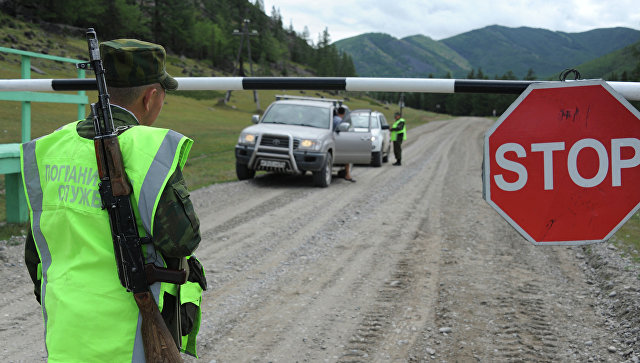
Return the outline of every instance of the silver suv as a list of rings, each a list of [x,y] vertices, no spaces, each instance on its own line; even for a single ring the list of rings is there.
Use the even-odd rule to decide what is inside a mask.
[[[344,169],[345,164],[368,164],[371,160],[371,132],[356,132],[348,122],[343,122],[334,131],[333,116],[338,107],[343,106],[342,100],[293,96],[276,96],[276,100],[266,110],[262,118],[253,114],[252,121],[257,124],[246,128],[240,134],[235,150],[236,160],[236,173],[239,180],[252,179],[258,170],[289,174],[303,174],[308,171],[312,172],[314,185],[325,188],[331,183],[333,167]]]

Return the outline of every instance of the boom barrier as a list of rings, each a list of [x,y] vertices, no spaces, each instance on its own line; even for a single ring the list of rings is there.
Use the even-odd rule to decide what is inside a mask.
[[[520,81],[498,80],[456,79],[417,78],[378,78],[356,77],[175,77],[179,84],[177,91],[204,90],[234,91],[243,90],[334,90],[357,91],[400,92],[444,93],[483,93],[520,94],[532,83],[543,83],[551,81]],[[0,79],[0,91],[72,91],[97,90],[95,79]],[[640,101],[640,82],[607,82],[610,86],[628,100],[633,101]]]

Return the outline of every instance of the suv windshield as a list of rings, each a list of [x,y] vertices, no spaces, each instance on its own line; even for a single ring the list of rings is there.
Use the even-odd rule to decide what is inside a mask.
[[[295,104],[290,104],[278,103],[272,105],[262,119],[261,123],[269,123],[284,124],[306,126],[329,129],[330,127],[330,112],[329,108]]]

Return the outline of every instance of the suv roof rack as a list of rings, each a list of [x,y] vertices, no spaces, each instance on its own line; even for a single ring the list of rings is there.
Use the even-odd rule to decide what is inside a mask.
[[[298,96],[290,95],[277,95],[275,96],[276,100],[289,100],[287,99],[300,100],[316,101],[325,102],[332,102],[334,105],[339,104],[337,105],[342,105],[344,101],[345,100],[342,100],[326,98]]]

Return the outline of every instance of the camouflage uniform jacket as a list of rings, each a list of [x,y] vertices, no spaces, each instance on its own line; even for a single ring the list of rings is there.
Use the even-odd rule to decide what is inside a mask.
[[[179,259],[190,255],[197,247],[201,239],[199,229],[199,220],[188,196],[187,187],[179,167],[169,179],[159,201],[156,213],[156,221],[153,232],[153,243],[155,247],[167,260],[167,265],[175,265],[175,261],[169,261],[173,259]],[[25,263],[34,284],[34,292],[39,303],[41,282],[37,274],[37,268],[40,261],[30,227],[25,244]],[[136,118],[128,111],[118,106],[111,105],[114,127],[121,127],[138,125]],[[91,115],[77,125],[77,129],[79,136],[93,140],[94,134],[93,119]]]

